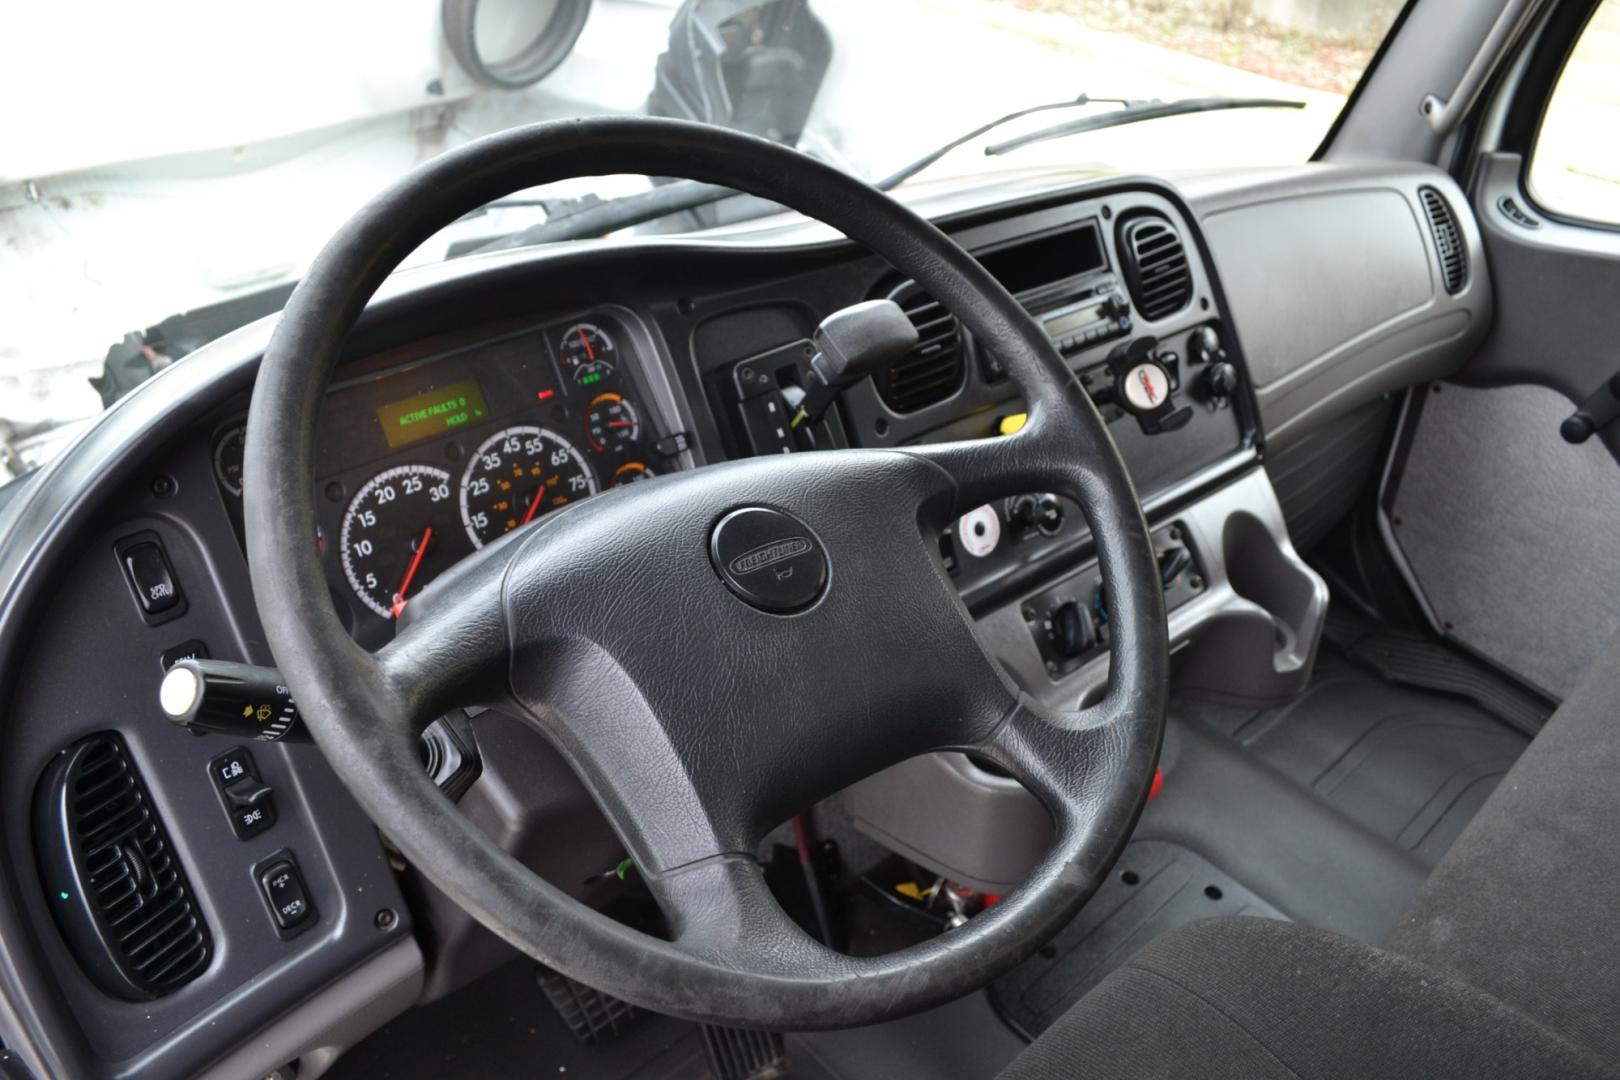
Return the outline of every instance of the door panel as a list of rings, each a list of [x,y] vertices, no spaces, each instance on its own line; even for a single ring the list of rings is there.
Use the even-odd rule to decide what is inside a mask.
[[[1548,388],[1529,384],[1488,388],[1439,383],[1413,394],[1403,466],[1383,497],[1383,526],[1437,628],[1557,700],[1565,696],[1620,625],[1620,466],[1595,439],[1577,447],[1560,438],[1557,425],[1570,410],[1568,398]]]
[[[1620,154],[1613,153],[1613,119],[1620,109],[1620,0],[1566,0],[1550,7],[1537,35],[1482,115],[1480,144],[1472,153],[1470,196],[1495,288],[1495,321],[1480,349],[1451,381],[1412,392],[1379,505],[1384,535],[1436,629],[1558,699],[1568,692],[1620,626],[1620,421],[1580,444],[1567,443],[1559,431],[1564,420],[1620,371],[1620,231],[1611,222],[1620,203]],[[1533,152],[1549,196],[1572,197],[1602,222],[1562,217],[1538,204],[1523,163]]]
[[[1568,400],[1565,416],[1620,369],[1620,231],[1553,220],[1533,205],[1520,187],[1524,161],[1518,153],[1491,153],[1482,160],[1472,197],[1496,287],[1497,303],[1496,321],[1481,351],[1468,363],[1460,378],[1481,385],[1535,382],[1558,391]],[[1620,460],[1620,423],[1598,433],[1604,444]],[[1503,208],[1507,200],[1534,226],[1523,225]],[[1611,138],[1610,133],[1594,133],[1595,137]]]

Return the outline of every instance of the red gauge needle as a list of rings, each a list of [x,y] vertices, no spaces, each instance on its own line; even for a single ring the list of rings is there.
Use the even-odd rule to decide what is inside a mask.
[[[615,421],[609,421],[607,425],[610,428],[624,428],[634,426],[635,421],[627,420],[619,420]]]
[[[403,611],[407,603],[406,594],[419,568],[432,535],[432,528],[428,527],[419,541],[415,553],[400,587],[396,593],[392,609],[392,615],[397,619]]]
[[[588,359],[594,362],[594,351],[588,339],[584,333],[582,327],[576,327],[576,332],[579,339],[586,350]]]
[[[521,524],[526,525],[533,519],[540,504],[543,489],[537,489],[529,506],[522,520]]]

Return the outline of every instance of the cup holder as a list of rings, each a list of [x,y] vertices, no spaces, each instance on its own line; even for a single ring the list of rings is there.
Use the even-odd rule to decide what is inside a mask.
[[[1175,675],[1178,689],[1221,700],[1264,705],[1282,702],[1301,691],[1308,680],[1328,601],[1327,589],[1320,577],[1304,564],[1285,537],[1279,537],[1256,515],[1240,509],[1228,514],[1220,533],[1220,548],[1227,579],[1234,596],[1200,628],[1194,640],[1178,654]]]

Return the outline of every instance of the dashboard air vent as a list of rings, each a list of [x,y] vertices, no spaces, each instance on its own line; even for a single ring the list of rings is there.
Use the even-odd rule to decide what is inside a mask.
[[[1159,320],[1179,311],[1190,302],[1192,295],[1192,280],[1183,241],[1171,223],[1159,214],[1141,214],[1121,220],[1118,233],[1118,245],[1128,285],[1137,311],[1146,320]]]
[[[910,284],[892,294],[918,331],[918,343],[908,354],[876,375],[878,393],[889,408],[898,413],[909,413],[954,396],[964,380],[965,366],[962,332],[957,319],[933,298]]]
[[[149,1000],[173,992],[206,969],[211,949],[210,938],[166,831],[120,736],[107,732],[90,736],[60,752],[47,768],[36,792],[34,829],[40,867],[48,903],[72,952],[92,981],[111,994],[132,1001]]]
[[[1458,294],[1467,282],[1468,272],[1467,253],[1457,221],[1451,207],[1440,192],[1433,187],[1425,186],[1419,189],[1419,195],[1433,235],[1441,273],[1448,294]]]

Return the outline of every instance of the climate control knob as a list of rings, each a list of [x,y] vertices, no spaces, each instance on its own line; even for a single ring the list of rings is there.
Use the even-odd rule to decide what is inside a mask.
[[[1074,601],[1066,601],[1053,610],[1050,619],[1052,641],[1057,652],[1067,660],[1079,657],[1091,648],[1095,640],[1090,615],[1081,605]]]
[[[1049,493],[1016,496],[1008,500],[1006,507],[1006,516],[1016,536],[1036,529],[1045,536],[1055,535],[1061,528],[1065,514],[1062,502],[1057,496]]]

